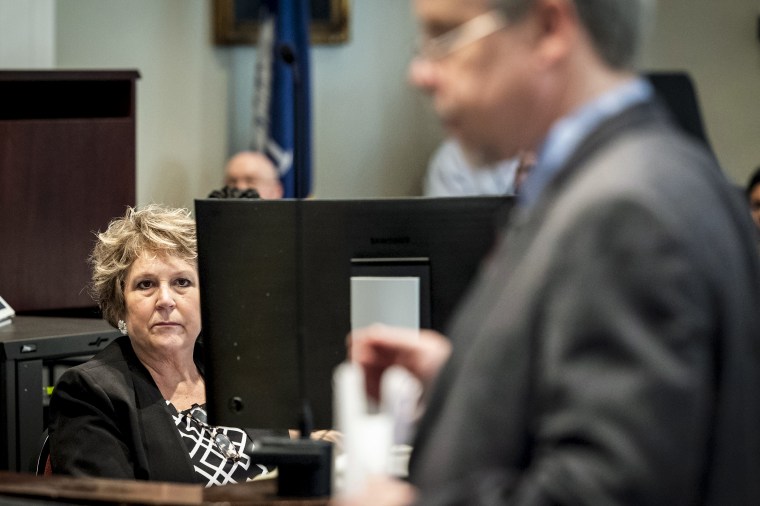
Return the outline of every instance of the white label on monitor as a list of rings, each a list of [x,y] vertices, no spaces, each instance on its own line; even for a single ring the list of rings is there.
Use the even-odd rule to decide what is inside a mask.
[[[416,277],[361,277],[353,276],[351,280],[351,328],[355,329],[376,323],[419,329],[420,323],[420,279]]]
[[[9,319],[15,315],[15,312],[5,300],[0,296],[0,322],[5,323],[9,323],[10,321]]]

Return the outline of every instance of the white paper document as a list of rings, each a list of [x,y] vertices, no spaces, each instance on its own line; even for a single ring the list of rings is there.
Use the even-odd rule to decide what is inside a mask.
[[[355,276],[351,278],[351,328],[355,329],[378,323],[393,326],[416,328],[420,328],[420,279],[416,277],[376,277]]]

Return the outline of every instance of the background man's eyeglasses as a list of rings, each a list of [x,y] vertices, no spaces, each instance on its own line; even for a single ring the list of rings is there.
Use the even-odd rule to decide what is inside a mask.
[[[424,36],[418,41],[415,58],[432,61],[444,58],[457,51],[502,29],[508,25],[508,21],[500,11],[492,9],[471,19],[440,35],[433,37]]]

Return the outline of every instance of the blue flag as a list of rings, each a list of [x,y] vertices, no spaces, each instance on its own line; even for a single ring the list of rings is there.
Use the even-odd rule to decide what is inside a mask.
[[[309,29],[309,0],[263,0],[254,88],[252,149],[266,152],[277,165],[286,198],[305,198],[310,194],[312,182],[311,167],[311,131]]]

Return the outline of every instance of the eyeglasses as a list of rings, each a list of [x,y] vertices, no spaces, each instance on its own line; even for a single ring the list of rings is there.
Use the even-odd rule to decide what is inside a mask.
[[[207,421],[208,419],[205,410],[197,404],[193,404],[190,410],[185,413],[188,418],[196,422],[200,427],[208,432],[212,442],[226,459],[235,462],[242,458],[240,454],[235,448],[232,442],[226,434],[219,432],[218,428],[208,425]]]
[[[452,53],[495,33],[508,25],[508,21],[500,11],[492,9],[475,17],[440,35],[433,37],[423,36],[418,42],[415,58],[431,61],[443,59]]]

